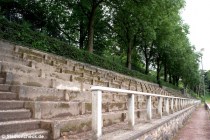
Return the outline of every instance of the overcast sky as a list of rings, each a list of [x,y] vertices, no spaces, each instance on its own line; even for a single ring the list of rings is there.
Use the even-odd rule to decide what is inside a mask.
[[[197,51],[199,51],[203,48],[204,48],[203,55],[203,65],[205,70],[210,70],[210,0],[186,0],[186,5],[182,12],[182,17],[185,23],[187,23],[190,27],[190,32],[189,37],[191,44],[195,46]]]

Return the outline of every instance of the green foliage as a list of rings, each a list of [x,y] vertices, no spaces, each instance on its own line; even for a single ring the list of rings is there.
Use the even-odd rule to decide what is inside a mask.
[[[204,77],[206,88],[208,93],[209,91],[210,93],[210,71],[209,69],[206,73],[205,71]]]
[[[205,96],[205,101],[208,103],[210,103],[210,93],[207,93]]]
[[[52,53],[83,62],[91,64],[128,75],[137,77],[141,79],[155,82],[157,80],[159,84],[171,87],[176,88],[182,83],[183,88],[191,89],[198,93],[200,83],[199,68],[198,63],[199,55],[195,52],[194,48],[190,43],[187,37],[189,27],[181,21],[180,11],[185,5],[185,0],[163,0],[159,1],[153,0],[143,0],[139,1],[135,0],[82,0],[52,0],[48,1],[44,0],[31,1],[25,0],[2,0],[0,3],[0,14],[9,20],[23,25],[14,24],[2,19],[0,24],[1,28],[0,37],[27,46],[44,51]],[[84,51],[94,52],[94,55]],[[125,68],[125,64],[129,69]]]
[[[151,77],[152,76],[145,75],[139,72],[131,70],[129,70],[123,66],[119,64],[99,56],[79,49],[71,46],[65,43],[53,38],[51,38],[45,35],[38,32],[32,31],[26,27],[24,26],[19,25],[15,23],[10,22],[4,18],[0,18],[0,38],[8,40],[12,42],[39,50],[54,54],[59,55],[82,62],[91,64],[99,67],[118,72],[122,74],[128,75],[134,77],[144,80],[152,82],[155,82],[155,78]]]

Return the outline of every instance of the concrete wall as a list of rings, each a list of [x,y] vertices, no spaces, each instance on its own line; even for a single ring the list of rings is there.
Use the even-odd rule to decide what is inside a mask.
[[[178,113],[176,113],[172,116],[168,118],[164,119],[164,117],[161,123],[155,125],[151,128],[147,130],[146,130],[144,134],[140,134],[139,136],[138,135],[133,137],[135,140],[135,137],[139,137],[137,138],[139,139],[150,140],[170,140],[175,136],[177,132],[184,124],[190,116],[195,109],[195,107],[191,107],[186,109]]]

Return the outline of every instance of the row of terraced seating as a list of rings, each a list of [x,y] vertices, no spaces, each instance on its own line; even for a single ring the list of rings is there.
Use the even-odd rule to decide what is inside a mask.
[[[40,132],[36,134],[44,134],[45,139],[56,139],[65,135],[73,135],[91,130],[91,101],[90,86],[95,85],[132,90],[165,95],[184,96],[177,92],[176,93],[168,92],[165,88],[161,88],[156,84],[147,82],[117,73],[79,62],[71,60],[58,56],[46,53],[20,46],[1,40],[0,45],[0,101],[1,107],[0,116],[3,116],[0,122],[0,135],[14,133],[19,129],[19,134],[30,130],[29,134],[36,131]],[[110,125],[126,121],[127,105],[127,96],[106,93],[108,94],[103,94],[103,102],[102,106],[104,126],[110,126]],[[145,120],[146,116],[146,98],[142,96],[138,96],[136,99],[136,117],[141,121]],[[157,108],[157,98],[153,98],[153,111],[156,112]],[[14,128],[10,131],[13,126],[20,126],[25,129]],[[28,128],[26,124],[27,121],[31,122],[27,125],[34,128]],[[19,115],[23,111],[26,116]]]

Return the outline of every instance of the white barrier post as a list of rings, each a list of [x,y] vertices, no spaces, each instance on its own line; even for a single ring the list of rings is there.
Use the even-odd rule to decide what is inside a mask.
[[[182,99],[179,99],[179,110],[182,110]]]
[[[163,98],[162,97],[158,97],[158,114],[160,117],[161,119],[162,117],[162,100]]]
[[[169,98],[167,96],[165,99],[165,108],[166,106],[165,111],[166,109],[166,114],[169,115]]]
[[[177,112],[178,110],[178,99],[176,97],[175,102],[175,106]]]
[[[147,120],[149,120],[149,122],[152,118],[152,107],[151,100],[151,96],[147,96]]]
[[[93,138],[96,139],[97,139],[102,136],[102,122],[103,124],[102,119],[102,91],[96,90],[98,91],[92,91],[92,124]]]
[[[175,99],[171,98],[171,108],[172,114],[174,111],[174,100]]]
[[[128,122],[129,126],[133,129],[133,128],[135,124],[135,107],[134,100],[135,102],[134,98],[134,94],[129,94],[128,97]]]

